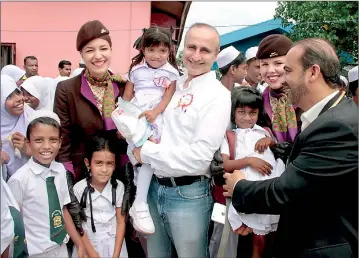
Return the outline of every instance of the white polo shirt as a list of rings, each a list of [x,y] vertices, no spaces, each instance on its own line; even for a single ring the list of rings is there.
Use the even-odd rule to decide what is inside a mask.
[[[141,157],[143,163],[150,164],[157,176],[168,177],[178,177],[192,175],[209,175],[209,167],[215,152],[220,148],[230,119],[231,105],[231,98],[230,93],[216,78],[215,72],[213,71],[194,78],[190,81],[187,88],[183,88],[187,79],[186,75],[182,76],[176,83],[176,90],[169,104],[163,114],[164,126],[160,144],[156,144],[152,142],[148,141],[142,146]]]
[[[50,176],[55,176],[54,182],[57,190],[60,206],[62,207],[70,202],[70,199],[66,177],[66,171],[63,165],[60,163],[53,161],[48,169],[47,168],[33,161],[33,157],[22,167],[9,179],[8,184],[15,198],[19,204],[23,214],[28,251],[30,256],[45,253],[60,246],[50,240],[50,232],[48,199],[46,183],[46,178]],[[64,239],[64,243],[68,243],[68,236]]]

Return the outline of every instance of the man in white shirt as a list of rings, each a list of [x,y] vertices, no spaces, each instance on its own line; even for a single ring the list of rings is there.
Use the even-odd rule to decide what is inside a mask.
[[[147,141],[141,148],[134,148],[134,155],[140,163],[150,164],[155,174],[148,193],[148,202],[150,211],[155,227],[155,233],[147,236],[148,257],[165,258],[170,257],[175,253],[180,257],[208,257],[208,231],[213,202],[210,186],[210,180],[209,167],[215,153],[221,145],[230,117],[231,100],[230,93],[216,78],[215,72],[211,68],[219,52],[219,35],[215,28],[207,24],[198,23],[191,26],[185,37],[183,57],[183,64],[189,72],[177,81],[176,90],[169,104],[163,114],[164,126],[161,142],[157,144]]]
[[[237,212],[280,214],[278,229],[274,241],[274,257],[358,257],[358,132],[358,110],[354,102],[344,96],[345,92],[338,90],[340,63],[334,47],[325,39],[309,38],[297,42],[287,53],[285,61],[285,79],[291,90],[292,103],[305,111],[302,116],[303,121],[301,133],[297,137],[287,163],[286,169],[280,177],[258,182],[245,180],[242,171],[235,171],[232,175],[226,174],[225,196],[232,196],[232,202]],[[250,229],[242,228],[242,235],[248,234]]]
[[[247,73],[247,66],[245,58],[243,54],[235,48],[233,46],[229,46],[221,51],[218,56],[216,61],[220,72],[222,75],[221,79],[221,83],[231,92],[234,86],[235,88],[235,84],[241,84],[243,81]]]

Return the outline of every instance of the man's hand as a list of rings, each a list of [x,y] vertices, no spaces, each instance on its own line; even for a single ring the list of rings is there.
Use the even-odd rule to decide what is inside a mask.
[[[273,147],[275,145],[275,141],[270,137],[265,137],[259,140],[258,140],[255,146],[255,151],[257,151],[262,154],[268,147]]]
[[[252,228],[250,228],[244,224],[242,224],[242,226],[235,230],[233,230],[234,233],[238,235],[246,236],[253,231]]]
[[[267,162],[259,158],[253,157],[249,157],[249,163],[250,167],[251,167],[256,171],[262,174],[263,175],[269,175],[271,174],[271,170],[273,169],[271,165]]]
[[[143,147],[135,147],[133,150],[133,154],[135,158],[138,162],[142,164],[141,155],[140,157],[141,149]]]
[[[143,117],[144,115],[146,118],[146,119],[149,123],[153,123],[158,115],[158,113],[156,111],[152,110],[148,110],[140,114],[139,118]]]
[[[233,192],[235,184],[239,181],[245,179],[245,178],[242,172],[238,170],[236,170],[232,173],[225,173],[224,176],[226,184],[224,185],[223,186],[224,191],[223,195],[226,197],[232,197]]]

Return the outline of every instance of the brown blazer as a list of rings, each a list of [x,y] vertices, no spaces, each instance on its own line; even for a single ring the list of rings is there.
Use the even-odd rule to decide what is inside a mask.
[[[118,138],[116,134],[117,129],[104,131],[104,124],[102,116],[100,112],[96,106],[96,102],[93,94],[86,80],[80,75],[73,78],[59,82],[56,90],[54,104],[54,111],[59,117],[61,121],[61,133],[63,138],[62,145],[58,154],[57,160],[65,165],[67,169],[73,165],[76,179],[78,180],[83,177],[82,173],[83,169],[83,164],[85,149],[84,143],[93,135],[97,133],[102,132],[112,140],[119,143],[114,145],[116,145],[118,154],[126,154],[127,145],[126,141]],[[124,84],[119,85],[114,83],[114,90],[116,103],[118,97],[123,95],[124,88]],[[121,155],[118,155],[117,165],[120,166],[123,164]]]

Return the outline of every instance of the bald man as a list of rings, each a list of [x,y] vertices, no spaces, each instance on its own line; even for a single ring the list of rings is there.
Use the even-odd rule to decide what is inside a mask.
[[[179,257],[208,257],[208,231],[213,202],[211,191],[209,167],[214,154],[221,144],[229,121],[231,104],[230,93],[216,78],[215,72],[211,68],[219,52],[219,35],[215,28],[207,24],[199,23],[192,25],[185,37],[183,56],[183,62],[188,72],[177,81],[176,90],[163,115],[165,126],[159,145],[148,141],[140,148],[134,149],[134,155],[140,163],[150,164],[154,171],[154,176],[149,189],[148,198],[149,209],[155,226],[155,233],[147,236],[147,243],[148,257],[167,258],[175,254]]]
[[[302,130],[295,142],[284,173],[278,178],[256,182],[246,181],[241,171],[237,171],[231,175],[225,173],[226,183],[225,187],[226,196],[232,196],[232,202],[237,211],[247,213],[280,214],[280,219],[274,243],[275,257],[358,257],[358,241],[357,237],[358,223],[358,110],[354,102],[346,98],[343,92],[338,91],[337,87],[340,64],[334,48],[326,41],[322,39],[305,39],[296,43],[288,53],[285,60],[285,79],[292,92],[292,102],[305,111],[302,115]],[[241,234],[246,235],[251,229],[242,229]]]

